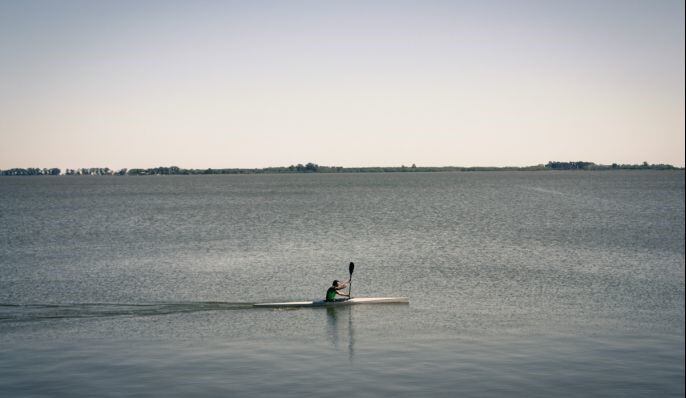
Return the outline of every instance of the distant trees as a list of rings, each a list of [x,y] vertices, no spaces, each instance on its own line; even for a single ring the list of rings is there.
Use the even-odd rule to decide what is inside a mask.
[[[145,169],[134,168],[129,170],[125,169],[120,170],[118,175],[122,175],[126,174],[131,175],[167,175],[184,174],[179,167],[175,166],[169,167],[160,167]]]
[[[585,162],[581,161],[573,162],[564,162],[550,161],[545,166],[546,169],[555,170],[607,170],[614,169],[612,170],[622,169],[633,170],[640,169],[663,170],[673,170],[678,168],[671,165],[665,164],[649,164],[645,161],[640,164],[621,164],[613,163],[609,165],[596,164],[591,162]]]
[[[325,170],[323,169],[332,170],[337,167],[321,167],[317,164],[310,162],[306,163],[308,164],[302,165],[304,164],[291,165],[281,171],[296,172],[300,172],[304,173],[309,172],[321,172]],[[283,168],[270,168],[270,170],[278,170]]]
[[[535,166],[515,167],[457,167],[453,166],[441,167],[420,167],[413,163],[410,167],[404,165],[385,167],[358,167],[322,166],[312,162],[284,167],[276,167],[245,169],[236,168],[214,169],[184,169],[176,166],[148,168],[147,169],[137,168],[130,169],[124,168],[115,171],[108,168],[90,168],[66,169],[63,175],[72,176],[118,176],[173,175],[205,175],[228,174],[264,174],[293,173],[350,173],[373,172],[426,172],[459,171],[465,172],[476,171],[533,171],[556,170],[617,170],[621,169],[638,170],[674,170],[678,168],[668,164],[649,164],[645,162],[638,164],[617,164],[605,165],[582,161],[568,162],[551,161],[544,165],[540,164]],[[61,174],[61,170],[57,168],[14,168],[6,170],[0,170],[0,176],[39,176],[44,175],[55,176]]]
[[[554,170],[586,170],[596,165],[594,163],[590,162],[576,161],[578,162],[563,162],[551,161],[546,164],[546,168]]]
[[[82,168],[77,170],[77,175],[111,175],[114,173],[108,168]]]
[[[61,171],[59,168],[41,168],[14,168],[12,169],[4,170],[0,170],[0,175],[5,176],[29,176],[52,175],[60,175]]]
[[[62,174],[61,169],[57,168],[12,168],[14,169],[0,170],[0,176],[41,176],[45,175],[52,176],[57,176]],[[106,167],[104,168],[93,168],[65,169],[64,175],[72,176],[77,175],[99,176],[112,175],[123,175],[118,173],[117,173]],[[125,174],[125,169],[123,169]]]
[[[66,169],[65,174],[70,176],[77,175],[112,175],[115,173],[107,167],[105,168],[90,168],[70,169]]]
[[[293,171],[302,172],[318,172],[319,170],[319,165],[310,162],[303,166],[302,164],[297,164],[299,165],[293,166],[294,165],[289,166],[289,170]]]

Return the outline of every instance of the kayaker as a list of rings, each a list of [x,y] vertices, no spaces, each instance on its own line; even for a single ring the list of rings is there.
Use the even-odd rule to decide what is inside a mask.
[[[349,298],[349,294],[346,294],[340,291],[347,287],[350,280],[343,282],[339,282],[338,280],[334,280],[331,287],[329,287],[326,293],[326,301],[329,302],[337,301],[336,299],[336,295],[344,296]]]

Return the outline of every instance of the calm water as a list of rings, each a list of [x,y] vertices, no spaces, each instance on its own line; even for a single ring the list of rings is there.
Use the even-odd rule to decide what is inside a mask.
[[[684,396],[684,172],[618,171],[602,172],[419,173],[138,177],[4,177],[0,181],[0,390],[10,396],[311,396],[332,393],[349,396],[418,395],[477,397]],[[352,294],[360,296],[408,295],[411,304],[287,310],[253,309],[251,303],[321,298],[332,279],[346,278],[348,261],[356,262]]]

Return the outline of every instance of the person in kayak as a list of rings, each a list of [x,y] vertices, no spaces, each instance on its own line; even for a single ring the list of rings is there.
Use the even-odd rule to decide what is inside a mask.
[[[338,301],[336,298],[336,295],[344,296],[349,298],[349,295],[340,291],[347,287],[350,280],[343,282],[339,282],[338,280],[334,280],[331,287],[329,287],[326,293],[326,297],[325,301],[329,302]],[[344,299],[338,299],[341,300],[346,300]]]

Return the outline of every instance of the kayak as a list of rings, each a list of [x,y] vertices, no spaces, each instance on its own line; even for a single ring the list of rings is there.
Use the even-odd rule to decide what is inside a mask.
[[[261,303],[253,304],[254,307],[273,308],[302,307],[332,307],[353,305],[362,304],[409,304],[409,299],[405,297],[371,297],[367,298],[359,297],[354,297],[356,298],[330,302],[324,300],[314,301],[286,302],[274,303]]]

